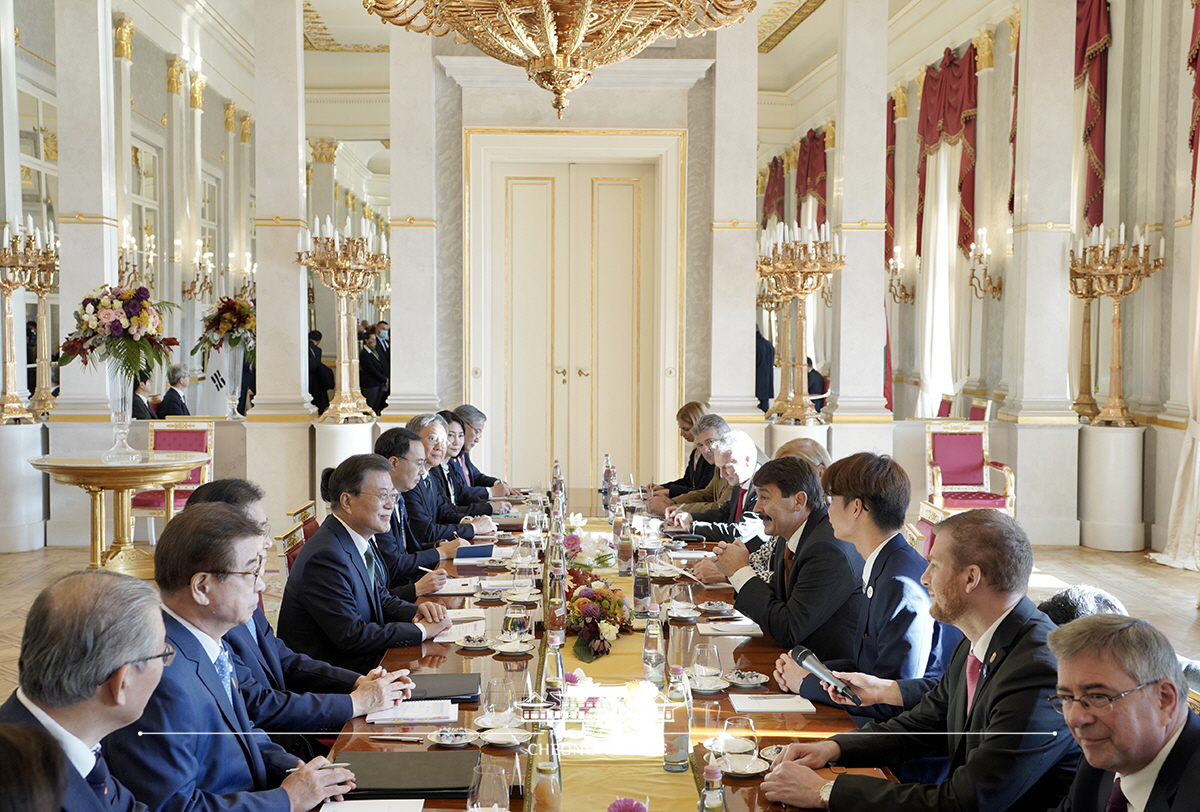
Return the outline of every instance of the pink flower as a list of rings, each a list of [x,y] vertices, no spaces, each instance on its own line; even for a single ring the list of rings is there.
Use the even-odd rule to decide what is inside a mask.
[[[608,807],[607,812],[648,812],[647,808],[645,804],[632,798],[623,798],[615,801]]]

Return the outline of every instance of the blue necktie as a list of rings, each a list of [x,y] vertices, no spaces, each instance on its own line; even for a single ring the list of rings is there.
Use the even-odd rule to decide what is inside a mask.
[[[233,676],[233,670],[229,653],[222,644],[221,650],[214,664],[218,677],[231,704],[232,704]]]
[[[85,779],[88,784],[99,798],[104,801],[108,791],[107,783],[110,773],[102,754],[97,747],[95,765]]]

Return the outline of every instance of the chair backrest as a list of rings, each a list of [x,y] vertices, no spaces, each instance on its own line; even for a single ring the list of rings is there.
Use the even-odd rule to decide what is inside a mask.
[[[903,534],[907,543],[919,552],[921,552],[926,538],[915,525],[906,522],[903,527]]]
[[[984,421],[988,419],[988,414],[990,403],[988,399],[973,397],[970,405],[968,417],[969,421]]]
[[[149,431],[148,442],[151,451],[189,451],[213,454],[215,426],[212,420],[193,420],[185,417],[177,420],[167,419],[148,422]],[[186,479],[179,483],[181,487],[206,483],[211,480],[211,461],[195,468]]]
[[[298,523],[315,517],[315,501],[311,500],[296,509],[286,512],[286,515]]]
[[[314,515],[304,519],[301,523],[302,530],[305,540],[310,539],[317,531],[321,527],[320,523]]]
[[[985,462],[988,452],[988,427],[986,423],[978,422],[937,423],[931,422],[926,424],[926,436],[927,461],[930,466],[937,465],[941,470],[943,491],[980,490],[985,484]],[[932,480],[929,485],[932,490]]]
[[[942,418],[947,418],[951,416],[951,411],[954,400],[954,395],[943,395],[940,403],[938,409],[937,417]]]
[[[298,523],[282,534],[274,536],[275,540],[282,543],[287,566],[290,572],[297,558],[307,539],[304,535],[302,525]]]

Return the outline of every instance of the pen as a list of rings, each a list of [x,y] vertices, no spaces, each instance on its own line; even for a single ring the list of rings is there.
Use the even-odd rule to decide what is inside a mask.
[[[319,769],[328,769],[346,767],[351,765],[348,763],[329,763],[316,768]],[[293,773],[298,771],[302,768],[292,768],[286,771],[288,773]]]
[[[430,573],[434,572],[434,570],[421,566],[417,568],[425,572]]]
[[[367,737],[373,741],[379,741],[402,742],[417,743],[425,741],[425,737],[417,736],[389,735],[374,735]]]

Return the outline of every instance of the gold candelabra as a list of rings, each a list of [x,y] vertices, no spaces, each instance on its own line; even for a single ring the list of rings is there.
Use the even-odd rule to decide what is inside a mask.
[[[118,247],[117,266],[117,286],[134,288],[142,286],[153,289],[155,280],[154,269],[154,262],[156,254],[156,242],[153,235],[147,234],[140,249],[132,232],[128,228],[128,222],[126,222],[126,236]],[[138,261],[141,253],[141,262]]]
[[[887,262],[888,274],[888,293],[896,304],[909,304],[915,301],[916,286],[910,287],[904,284],[904,275],[905,265],[901,258],[901,249],[898,245],[893,250],[893,256]]]
[[[52,231],[47,232],[50,248],[44,244],[42,231],[33,229],[31,216],[26,222],[24,232],[11,237],[9,228],[5,225],[0,246],[0,304],[3,316],[3,361],[2,392],[0,396],[0,424],[32,424],[35,417],[18,395],[14,321],[12,294],[17,289],[29,286],[31,281],[44,265],[57,266],[57,255]]]
[[[377,292],[369,301],[375,307],[379,314],[383,313],[390,310],[391,294],[391,286],[389,282]]]
[[[58,253],[55,249],[50,257],[46,257],[31,274],[26,287],[37,296],[37,312],[36,387],[28,406],[37,419],[44,420],[57,405],[56,398],[53,394],[50,367],[51,351],[48,295],[58,288],[59,263]]]
[[[983,299],[985,295],[989,295],[995,300],[1000,300],[1002,293],[1002,279],[993,279],[989,272],[991,251],[986,242],[986,228],[980,228],[977,233],[977,242],[970,244],[970,272],[969,283],[976,298]]]
[[[336,392],[328,408],[317,420],[324,423],[356,423],[369,422],[375,418],[375,413],[366,402],[359,387],[357,341],[357,298],[369,287],[376,275],[390,269],[390,259],[386,252],[386,242],[382,242],[382,250],[377,253],[372,250],[373,236],[340,238],[329,225],[325,236],[321,236],[319,226],[315,234],[301,234],[296,263],[312,268],[337,297],[337,359],[335,379]]]
[[[212,251],[202,252],[198,250],[192,262],[194,273],[192,280],[182,287],[182,297],[186,300],[200,300],[213,293],[213,283],[214,265],[212,259]]]
[[[1130,413],[1123,395],[1121,305],[1124,299],[1138,291],[1146,278],[1165,267],[1164,252],[1165,244],[1160,241],[1160,255],[1158,259],[1151,260],[1148,245],[1143,243],[1143,234],[1136,231],[1133,245],[1125,245],[1125,226],[1121,224],[1118,244],[1111,247],[1111,236],[1100,243],[1101,227],[1096,226],[1086,244],[1081,238],[1077,250],[1072,250],[1070,257],[1070,269],[1072,293],[1085,282],[1075,282],[1075,277],[1083,276],[1097,296],[1109,296],[1113,302],[1109,393],[1105,405],[1089,422],[1094,426],[1134,427],[1138,424]]]
[[[1094,275],[1080,271],[1072,261],[1069,273],[1071,294],[1081,299],[1083,303],[1083,318],[1082,322],[1079,391],[1071,409],[1090,422],[1099,414],[1100,409],[1093,395],[1092,350],[1091,346],[1092,332],[1091,312],[1092,308],[1092,301],[1100,295]]]

